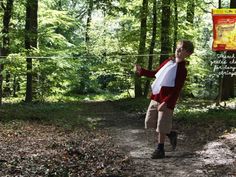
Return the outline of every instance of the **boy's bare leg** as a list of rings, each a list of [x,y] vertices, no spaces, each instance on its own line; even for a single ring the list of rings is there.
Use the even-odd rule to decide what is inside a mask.
[[[166,135],[167,134],[159,133],[158,140],[159,145],[160,144],[164,144],[165,143],[165,139]]]

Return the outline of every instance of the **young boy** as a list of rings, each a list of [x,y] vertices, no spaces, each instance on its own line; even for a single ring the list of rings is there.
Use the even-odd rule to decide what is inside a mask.
[[[175,51],[175,56],[169,58],[162,63],[157,70],[153,71],[147,70],[142,68],[138,65],[136,65],[136,72],[138,76],[144,76],[154,78],[156,78],[152,85],[152,90],[151,101],[146,114],[145,121],[145,128],[155,128],[158,135],[158,144],[156,149],[152,154],[151,158],[155,159],[164,158],[165,156],[164,144],[166,136],[167,135],[174,150],[177,142],[177,134],[175,131],[171,131],[172,123],[173,111],[182,88],[186,79],[187,74],[185,58],[189,57],[194,51],[194,47],[192,42],[187,40],[182,40],[177,43],[177,47]]]

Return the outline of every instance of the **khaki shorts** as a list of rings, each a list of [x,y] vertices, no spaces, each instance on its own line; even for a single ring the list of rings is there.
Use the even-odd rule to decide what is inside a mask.
[[[145,128],[152,128],[156,129],[157,132],[164,133],[170,133],[172,126],[173,110],[169,109],[163,112],[164,111],[158,111],[157,108],[159,104],[159,103],[153,100],[151,100],[150,104],[147,111],[145,119]]]

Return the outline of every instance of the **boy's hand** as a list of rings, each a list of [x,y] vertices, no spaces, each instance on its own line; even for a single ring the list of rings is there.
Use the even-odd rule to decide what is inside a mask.
[[[136,64],[135,67],[135,73],[139,76],[141,76],[141,70],[142,70],[140,65]]]
[[[162,102],[158,107],[158,109],[157,107],[158,111],[165,111],[167,109],[167,105],[166,102]]]

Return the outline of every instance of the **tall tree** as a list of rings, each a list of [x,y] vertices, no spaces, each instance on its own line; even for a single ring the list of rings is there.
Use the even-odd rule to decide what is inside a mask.
[[[139,47],[138,51],[138,55],[136,63],[138,64],[142,64],[144,59],[143,54],[145,54],[146,41],[147,27],[147,23],[148,5],[148,0],[143,0],[142,5],[140,17],[141,18],[140,33]],[[143,96],[142,89],[142,85],[141,78],[137,76],[135,76],[135,97],[139,97]]]
[[[173,50],[174,52],[176,48],[176,44],[178,39],[178,11],[177,0],[174,0],[174,37],[173,46]]]
[[[193,24],[194,20],[195,8],[195,4],[194,0],[190,0],[187,5],[187,18],[186,16],[187,21],[191,24]]]
[[[171,52],[172,49],[170,39],[170,19],[171,15],[170,0],[162,0],[162,10],[161,27],[161,48],[160,63],[161,63],[168,57]]]
[[[37,48],[38,27],[38,0],[27,0],[26,7],[26,14],[25,33],[25,47],[27,51],[33,50],[33,49]],[[32,59],[31,57],[27,57],[26,61],[27,63],[27,75],[26,94],[25,101],[27,102],[31,102],[33,98],[32,84],[33,80],[32,71]]]
[[[3,21],[2,38],[2,45],[1,54],[2,56],[6,56],[8,55],[10,50],[9,47],[10,42],[9,31],[9,27],[10,21],[12,14],[13,4],[14,0],[7,0],[6,5],[5,5],[2,0],[1,5],[1,6],[4,11],[3,17]],[[0,74],[0,104],[2,104],[3,89],[2,88],[3,78],[2,74]],[[0,73],[2,73],[2,72],[4,68],[4,66],[1,62],[0,65]]]
[[[218,95],[216,100],[216,104],[218,107],[222,99],[222,89],[223,83],[222,85],[223,81],[223,78],[221,77],[219,77],[219,82],[218,80],[219,85],[218,90]],[[222,6],[221,1],[222,0],[219,0],[218,3],[218,7],[220,10]],[[219,54],[221,52],[215,52]],[[221,60],[221,58],[218,59]]]
[[[218,8],[221,8],[222,5],[221,0],[218,0]]]
[[[234,0],[230,0],[230,8],[236,8],[236,1]]]
[[[151,42],[149,50],[149,55],[150,53],[149,57],[148,62],[148,69],[151,70],[152,70],[153,61],[153,57],[155,45],[157,29],[157,0],[153,0],[153,8],[152,17],[153,15],[152,24],[153,24],[152,29],[152,35]],[[150,80],[148,79],[145,84],[144,92],[144,96],[147,96],[150,84]]]
[[[93,8],[93,0],[88,0],[89,8],[88,6],[87,19],[86,30],[85,39],[87,46],[90,38],[89,33],[89,32],[91,24],[91,19]]]
[[[0,104],[2,104],[3,92],[2,86],[3,84],[3,77],[2,73],[3,69],[3,64],[0,64]],[[2,57],[2,50],[0,50],[0,57]],[[1,60],[4,58],[0,58]]]

